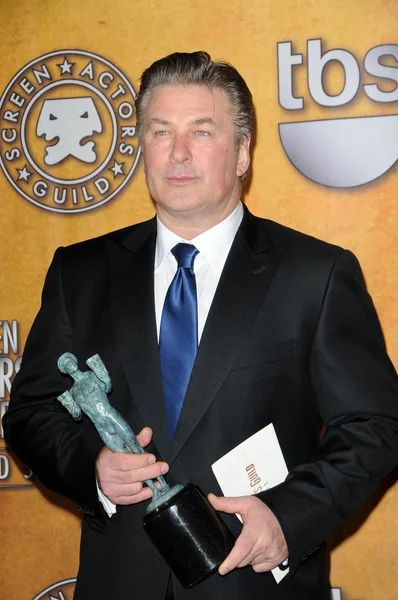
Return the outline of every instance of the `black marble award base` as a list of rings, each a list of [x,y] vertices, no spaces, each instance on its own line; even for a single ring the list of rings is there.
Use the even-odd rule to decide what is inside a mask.
[[[235,538],[199,488],[189,483],[174,496],[149,512],[143,519],[144,529],[183,587],[188,588],[200,582],[217,569],[233,547]]]

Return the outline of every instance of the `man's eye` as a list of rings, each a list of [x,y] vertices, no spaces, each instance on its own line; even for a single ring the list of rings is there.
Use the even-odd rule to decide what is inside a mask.
[[[158,130],[160,131],[155,131],[155,135],[160,137],[163,136],[167,135],[168,132],[165,130]]]
[[[199,136],[208,136],[209,134],[209,132],[202,130],[195,131],[197,132],[195,133]]]

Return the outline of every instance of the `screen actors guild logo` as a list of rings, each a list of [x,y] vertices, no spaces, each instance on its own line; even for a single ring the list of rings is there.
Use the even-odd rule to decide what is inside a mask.
[[[306,107],[304,97],[296,93],[299,74],[295,72],[304,64],[303,54],[292,52],[292,42],[278,42],[278,73],[279,105],[294,118],[289,122],[279,124],[279,135],[286,155],[299,172],[311,180],[322,185],[337,188],[353,188],[373,181],[388,172],[398,159],[398,114],[391,114],[388,106],[398,101],[398,45],[387,44],[373,47],[365,54],[362,71],[353,54],[344,49],[334,49],[323,53],[321,39],[307,40],[307,88],[318,109],[340,109],[354,100],[361,88],[366,97],[379,105],[378,115],[294,121],[295,111],[302,111]],[[343,84],[335,95],[326,91],[325,82],[328,67],[336,64],[344,76]],[[361,83],[364,76],[370,76],[377,80],[370,83]]]
[[[59,213],[76,213],[99,207],[116,196],[128,183],[138,163],[140,152],[135,123],[135,91],[123,73],[107,60],[89,52],[73,50],[51,52],[34,60],[19,71],[8,85],[0,100],[0,164],[9,182],[23,197],[40,208]]]
[[[72,578],[70,579],[64,580],[56,583],[48,587],[41,592],[32,599],[34,600],[73,600],[74,590],[75,590],[76,578]]]

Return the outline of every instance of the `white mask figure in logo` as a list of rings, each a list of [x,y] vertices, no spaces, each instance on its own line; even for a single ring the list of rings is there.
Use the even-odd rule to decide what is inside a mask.
[[[79,98],[72,98],[45,100],[43,104],[37,125],[36,133],[38,137],[45,136],[46,142],[58,138],[58,142],[51,146],[47,146],[44,161],[47,165],[56,165],[69,156],[72,156],[85,163],[93,163],[96,159],[96,154],[94,150],[95,142],[89,141],[82,145],[81,141],[88,136],[92,136],[94,132],[101,133],[103,128],[97,109],[91,97],[83,97]]]

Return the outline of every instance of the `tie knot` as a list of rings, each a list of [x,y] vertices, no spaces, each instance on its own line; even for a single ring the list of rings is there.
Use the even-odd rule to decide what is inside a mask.
[[[194,245],[185,243],[179,243],[173,247],[171,251],[175,257],[178,263],[178,268],[187,268],[193,270],[194,261],[199,251]]]

